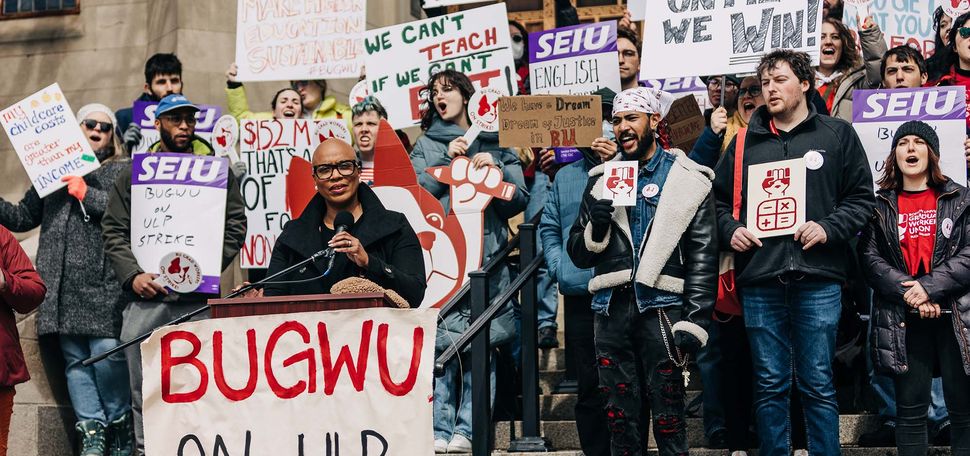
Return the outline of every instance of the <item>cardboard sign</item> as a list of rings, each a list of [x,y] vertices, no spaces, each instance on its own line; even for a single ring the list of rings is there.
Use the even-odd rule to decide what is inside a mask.
[[[671,108],[666,118],[668,122],[670,134],[670,139],[673,147],[680,149],[686,153],[690,153],[694,144],[706,127],[703,114],[698,106],[694,97],[686,96],[676,100],[671,106]]]
[[[525,96],[503,97],[499,103],[499,139],[501,147],[589,147],[593,140],[602,135],[602,105],[599,96]]]
[[[140,126],[142,134],[142,140],[132,151],[132,155],[146,152],[149,147],[160,140],[160,133],[156,130],[155,125],[157,102],[151,102],[135,101],[132,110],[134,123]],[[222,108],[218,106],[196,104],[201,109],[196,114],[197,123],[195,127],[195,134],[208,142],[212,143],[212,133],[218,120],[222,115]]]
[[[530,88],[532,95],[553,94],[590,94],[606,86],[618,94],[621,90],[618,57],[616,42],[617,32],[617,21],[607,21],[588,24],[582,24],[529,34]]]
[[[747,227],[756,237],[763,238],[794,234],[801,225],[805,223],[806,187],[807,172],[805,158],[794,159],[747,166],[746,207],[746,217]]]
[[[505,88],[507,94],[517,94],[517,85],[505,4],[497,4],[437,17],[368,31],[365,36],[367,79],[371,93],[379,99],[387,110],[391,126],[402,129],[420,123],[422,105],[427,98],[425,86],[431,76],[445,69],[454,69],[468,76],[478,88],[497,87]]]
[[[0,124],[9,138],[29,177],[34,188],[42,198],[66,186],[60,179],[68,175],[83,176],[98,168],[100,164],[85,137],[73,112],[59,86],[56,82],[0,112]]]
[[[635,161],[610,161],[605,163],[602,194],[604,199],[613,200],[613,206],[636,206],[637,191],[638,163]]]
[[[218,294],[221,271],[229,161],[223,158],[179,153],[154,153],[134,155],[132,163],[131,202],[131,249],[143,271],[157,271],[166,256],[176,252],[186,254],[198,262],[203,276],[195,291],[202,293]]]
[[[361,72],[363,49],[362,37],[366,27],[366,0],[347,0],[336,2],[262,2],[250,0],[239,0],[237,10],[236,45],[236,62],[238,66],[238,81],[267,81],[312,80],[334,78],[357,78]]]
[[[694,97],[697,104],[702,113],[708,109],[713,107],[709,99],[707,86],[700,77],[696,76],[689,76],[691,77],[659,79],[647,79],[640,81],[645,87],[659,89],[672,94],[676,97],[681,98],[689,95]]]
[[[884,90],[856,90],[853,95],[853,126],[865,149],[875,183],[884,174],[887,159],[894,146],[892,139],[897,128],[907,120],[920,120],[932,126],[938,135],[940,144],[940,165],[943,173],[957,183],[967,185],[967,175],[963,144],[966,137],[966,126],[967,106],[964,86]]]
[[[640,79],[648,79],[753,72],[763,55],[777,48],[784,48],[807,53],[812,57],[813,65],[817,65],[819,53],[821,17],[821,0],[791,1],[689,1],[647,0],[646,7],[649,12],[643,24],[643,56],[640,69]]]
[[[892,48],[901,45],[908,45],[917,49],[927,58],[935,53],[935,37],[936,31],[933,25],[934,12],[937,6],[951,5],[951,0],[872,0],[868,7],[869,12],[875,22],[883,33],[888,47]],[[857,17],[866,18],[866,12],[865,7],[860,9],[850,3],[843,8],[843,23],[851,30],[859,30]],[[968,0],[956,0],[957,7]]]
[[[144,404],[145,452],[151,455],[326,455],[433,455],[432,388],[437,309],[406,310],[378,308],[368,309],[281,314],[206,320],[159,328],[141,345]]]

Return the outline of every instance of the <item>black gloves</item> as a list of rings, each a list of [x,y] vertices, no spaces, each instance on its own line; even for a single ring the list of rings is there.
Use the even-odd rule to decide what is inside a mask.
[[[591,224],[592,236],[594,242],[602,242],[604,239],[610,226],[614,209],[612,201],[605,199],[599,199],[589,208],[590,218],[589,223]]]
[[[697,337],[690,333],[685,331],[678,331],[674,333],[674,343],[681,352],[685,354],[696,354],[702,346],[701,342]]]

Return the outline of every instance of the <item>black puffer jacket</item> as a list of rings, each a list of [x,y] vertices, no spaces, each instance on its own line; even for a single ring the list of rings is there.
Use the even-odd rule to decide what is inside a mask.
[[[897,222],[898,218],[897,195],[895,191],[879,191],[877,198],[876,213],[866,230],[862,245],[863,264],[867,280],[873,289],[872,331],[870,335],[870,344],[874,366],[880,372],[890,374],[905,373],[908,369],[905,320],[908,307],[902,299],[906,290],[900,283],[913,279],[907,272],[899,242]],[[970,215],[966,212],[970,204],[970,190],[948,180],[938,198],[937,211],[937,231],[931,272],[918,279],[932,301],[952,310],[954,333],[960,346],[965,371],[970,376],[970,285]]]
[[[630,223],[625,210],[614,210],[612,223],[603,241],[598,243],[592,239],[592,231],[589,221],[589,207],[602,197],[604,164],[589,170],[590,177],[577,219],[570,232],[567,248],[569,256],[578,268],[594,268],[594,276],[589,285],[590,293],[635,282],[646,286],[684,295],[683,321],[674,325],[674,332],[681,328],[694,335],[705,345],[707,338],[706,330],[715,299],[718,270],[718,259],[714,203],[710,192],[712,177],[711,170],[690,160],[680,150],[670,150],[676,157],[661,191],[656,211],[642,246],[633,247]],[[639,252],[639,267],[634,272],[634,256]]]

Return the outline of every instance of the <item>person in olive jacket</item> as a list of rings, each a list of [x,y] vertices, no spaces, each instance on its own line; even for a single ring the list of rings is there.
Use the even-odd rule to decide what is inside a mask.
[[[894,376],[897,406],[896,443],[899,455],[925,455],[927,451],[927,408],[930,402],[932,377],[942,375],[944,398],[950,414],[952,454],[970,454],[970,302],[970,195],[970,191],[943,175],[940,168],[939,140],[933,128],[920,121],[908,121],[897,129],[883,175],[878,184],[876,213],[866,231],[862,249],[865,274],[874,291],[870,350],[876,371]]]

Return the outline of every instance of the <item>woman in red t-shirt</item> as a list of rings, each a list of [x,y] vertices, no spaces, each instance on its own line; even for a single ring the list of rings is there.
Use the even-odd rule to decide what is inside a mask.
[[[871,348],[875,370],[894,376],[898,416],[896,439],[899,455],[925,455],[927,450],[926,411],[930,401],[931,379],[942,375],[944,395],[951,419],[951,446],[953,454],[970,454],[970,297],[970,191],[943,175],[940,167],[939,140],[933,128],[920,121],[909,121],[900,126],[893,137],[893,146],[878,184],[876,215],[866,231],[863,256],[866,277],[873,289]]]

